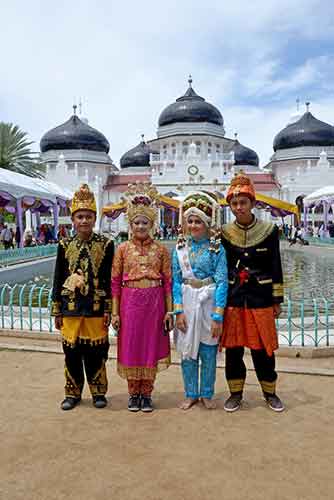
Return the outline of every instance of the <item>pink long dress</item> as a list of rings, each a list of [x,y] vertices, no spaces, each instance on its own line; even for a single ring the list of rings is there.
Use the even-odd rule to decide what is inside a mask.
[[[167,368],[170,364],[170,344],[169,335],[164,330],[163,320],[166,312],[166,304],[171,303],[171,265],[169,251],[160,243],[149,238],[143,242],[133,239],[118,246],[114,257],[112,269],[112,296],[120,299],[120,313],[121,325],[118,337],[118,372],[121,377],[131,380],[154,379],[157,372]]]

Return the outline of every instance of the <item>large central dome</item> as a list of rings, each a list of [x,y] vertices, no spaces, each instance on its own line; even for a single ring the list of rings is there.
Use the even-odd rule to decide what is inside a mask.
[[[75,106],[74,107],[74,113],[69,120],[44,134],[40,142],[40,149],[42,153],[52,150],[75,150],[80,149],[108,153],[110,146],[108,141],[103,134],[83,121],[76,115]]]
[[[176,101],[165,108],[160,115],[159,120],[159,127],[181,122],[206,122],[215,124],[221,126],[224,124],[223,118],[219,110],[211,104],[205,101],[205,99],[197,94],[192,87],[192,80],[190,76],[188,81],[189,87],[184,95],[176,100]]]

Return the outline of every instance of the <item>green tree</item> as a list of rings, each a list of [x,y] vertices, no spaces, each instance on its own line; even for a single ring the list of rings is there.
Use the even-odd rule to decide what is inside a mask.
[[[28,140],[26,133],[21,130],[18,126],[8,123],[0,122],[0,167],[32,177],[44,178],[45,166],[39,161],[34,159],[30,147],[33,142]]]

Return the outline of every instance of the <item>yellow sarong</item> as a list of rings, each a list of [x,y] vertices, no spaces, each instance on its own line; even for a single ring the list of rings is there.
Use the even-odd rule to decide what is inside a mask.
[[[76,317],[70,316],[72,317],[63,317],[63,322],[61,332],[64,342],[73,347],[77,342],[95,345],[102,344],[108,341],[108,329],[104,324],[104,317],[86,317],[82,316]]]

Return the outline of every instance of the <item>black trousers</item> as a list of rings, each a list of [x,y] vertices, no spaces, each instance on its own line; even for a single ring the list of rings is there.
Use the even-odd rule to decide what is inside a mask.
[[[244,347],[237,347],[233,348],[226,348],[225,357],[225,371],[226,377],[231,393],[242,393],[246,377],[246,367],[243,360],[244,352]],[[270,394],[274,394],[276,385],[277,373],[275,370],[275,355],[269,356],[264,348],[259,350],[251,350],[251,354],[257,377],[264,393]]]
[[[109,343],[107,342],[101,344],[95,345],[77,342],[73,348],[63,342],[63,349],[65,356],[65,396],[78,398],[81,397],[85,379],[84,372],[86,373],[86,377],[92,396],[105,395],[108,388],[108,384],[105,364],[108,358]]]

